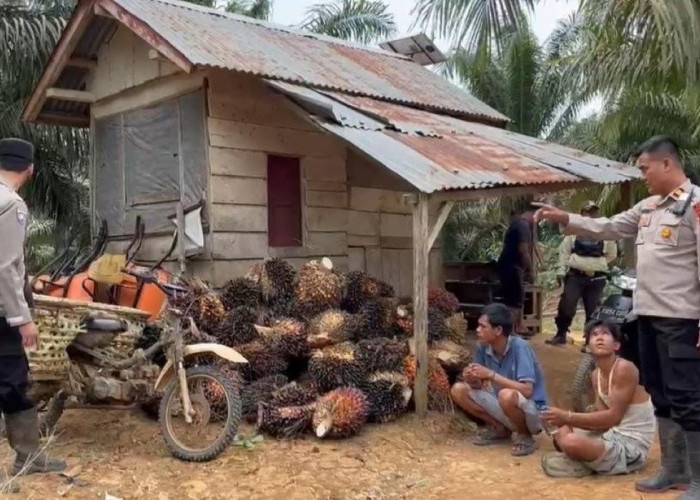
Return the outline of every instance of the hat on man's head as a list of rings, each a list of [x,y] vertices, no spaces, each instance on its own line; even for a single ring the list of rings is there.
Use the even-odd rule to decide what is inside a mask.
[[[34,163],[34,147],[31,143],[21,139],[15,138],[8,138],[0,140],[0,167],[7,170],[20,171],[24,170]]]
[[[590,200],[589,200],[585,202],[581,208],[582,213],[583,212],[588,212],[592,210],[597,210],[600,208],[594,201]]]

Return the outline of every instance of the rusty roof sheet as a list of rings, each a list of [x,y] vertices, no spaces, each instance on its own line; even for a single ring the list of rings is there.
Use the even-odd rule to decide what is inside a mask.
[[[641,178],[641,172],[636,168],[556,144],[498,128],[370,99],[329,92],[324,92],[325,97],[334,97],[336,104],[332,112],[320,115],[307,108],[321,127],[346,141],[410,183],[423,192],[430,193],[438,191],[460,189],[477,189],[557,183],[571,183],[590,182],[604,184],[614,184]],[[357,112],[365,114],[375,120],[372,124],[385,123],[384,129],[353,126],[345,126],[345,115],[354,117],[352,122],[357,123]]]
[[[143,35],[154,41],[160,39],[174,48],[194,65],[225,68],[272,79],[285,81],[323,89],[334,90],[470,117],[494,123],[506,123],[508,118],[435,73],[413,62],[409,58],[378,49],[373,49],[332,38],[300,31],[175,0],[110,0],[128,14],[118,18],[134,29],[133,19],[147,26],[149,33]]]

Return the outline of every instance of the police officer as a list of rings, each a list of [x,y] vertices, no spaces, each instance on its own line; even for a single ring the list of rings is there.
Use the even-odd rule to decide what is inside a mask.
[[[617,244],[613,241],[605,241],[580,235],[569,235],[564,238],[560,247],[561,278],[564,284],[564,288],[559,303],[557,316],[555,322],[557,329],[556,335],[545,342],[552,345],[565,345],[567,333],[575,315],[578,302],[582,298],[587,324],[595,308],[601,303],[606,281],[608,266],[617,256]],[[581,216],[599,217],[599,208],[594,201],[590,200],[585,202],[581,210]]]
[[[64,470],[66,463],[51,458],[40,448],[37,410],[27,396],[29,367],[25,351],[37,350],[38,344],[38,330],[30,314],[31,293],[27,293],[24,257],[24,244],[28,215],[27,207],[17,192],[33,175],[33,146],[28,142],[18,139],[2,139],[0,143],[0,409],[4,417],[8,440],[16,455],[12,474],[40,473]]]
[[[611,218],[586,218],[550,207],[541,208],[535,216],[540,220],[547,220],[564,225],[568,233],[585,234],[603,239],[636,238],[637,260],[637,286],[634,297],[634,308],[639,317],[639,342],[643,382],[655,406],[662,457],[662,469],[656,476],[637,483],[637,489],[646,492],[658,492],[673,489],[688,489],[680,498],[684,500],[700,500],[700,276],[699,262],[700,248],[700,188],[693,185],[684,173],[676,144],[668,137],[654,137],[642,145],[636,160],[652,195],[630,209]]]

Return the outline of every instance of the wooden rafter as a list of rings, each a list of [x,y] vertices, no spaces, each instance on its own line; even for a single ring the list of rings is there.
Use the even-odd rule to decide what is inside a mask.
[[[439,235],[441,230],[448,218],[451,211],[454,206],[455,202],[453,201],[447,201],[442,206],[438,217],[430,231],[430,234],[428,240],[428,251],[430,251],[434,245]]]
[[[46,98],[75,102],[92,103],[95,101],[94,95],[90,92],[58,88],[48,88],[46,91]]]
[[[67,61],[67,66],[81,68],[91,70],[91,71],[95,69],[97,65],[97,61],[96,60],[78,57],[72,57]]]

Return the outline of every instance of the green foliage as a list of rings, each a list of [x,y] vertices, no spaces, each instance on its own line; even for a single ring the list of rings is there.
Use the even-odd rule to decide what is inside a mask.
[[[269,20],[272,16],[273,0],[232,0],[228,2],[225,10],[228,12],[238,14],[257,19],[264,20]]]
[[[339,38],[356,41],[364,44],[368,44],[387,38],[395,33],[396,27],[393,15],[389,12],[387,4],[380,0],[334,0],[330,2],[315,5],[308,9],[306,18],[301,25],[302,28],[313,32]]]

